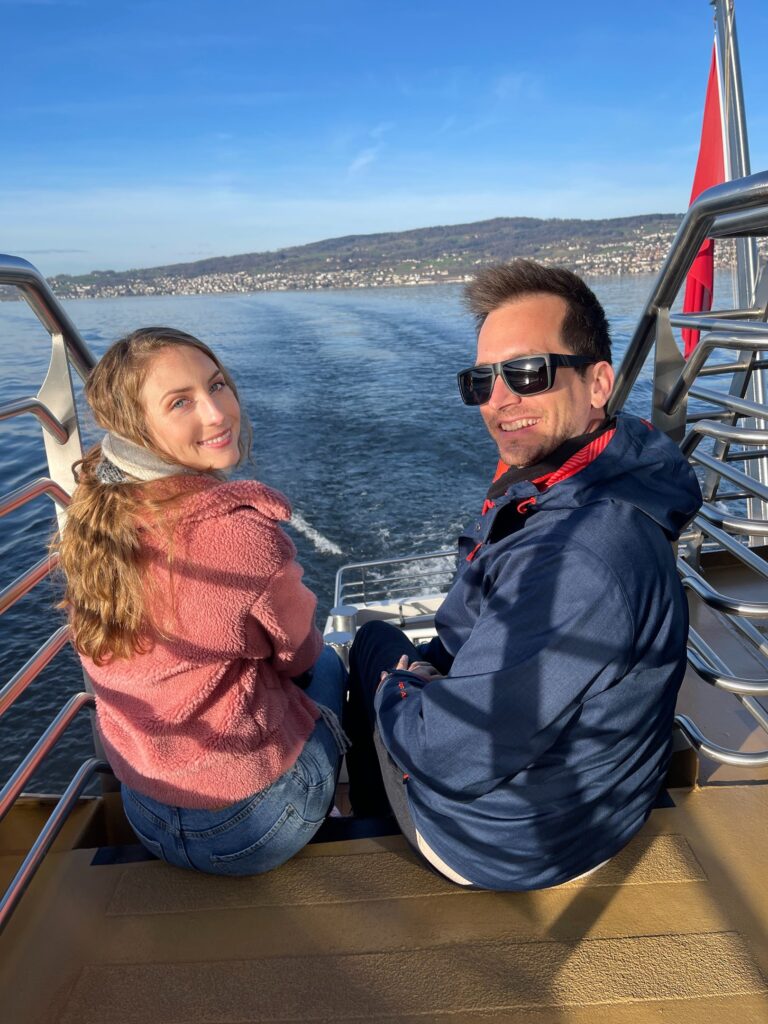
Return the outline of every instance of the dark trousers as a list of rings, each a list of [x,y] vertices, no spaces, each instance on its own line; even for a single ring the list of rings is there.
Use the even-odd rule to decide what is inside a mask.
[[[412,845],[416,846],[415,828],[408,805],[402,771],[389,756],[378,734],[373,698],[383,672],[391,671],[404,653],[411,659],[425,660],[423,655],[399,629],[384,621],[374,620],[362,626],[356,635],[350,654],[349,697],[344,719],[344,728],[352,743],[347,755],[352,809],[356,816],[378,816],[394,814],[401,830]]]

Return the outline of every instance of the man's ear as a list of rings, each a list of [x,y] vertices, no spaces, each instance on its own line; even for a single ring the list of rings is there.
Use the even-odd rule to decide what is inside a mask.
[[[612,365],[604,360],[595,364],[592,369],[591,392],[591,403],[594,409],[601,409],[605,407],[614,387],[615,375]]]

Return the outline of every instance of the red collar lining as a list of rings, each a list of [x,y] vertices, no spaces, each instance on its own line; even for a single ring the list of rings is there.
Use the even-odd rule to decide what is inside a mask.
[[[613,428],[601,434],[569,458],[558,470],[535,479],[532,482],[540,492],[547,490],[556,484],[575,475],[585,468],[603,452],[615,434],[617,429]]]

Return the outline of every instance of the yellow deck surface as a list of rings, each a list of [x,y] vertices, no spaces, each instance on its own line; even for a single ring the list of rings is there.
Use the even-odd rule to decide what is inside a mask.
[[[513,1021],[591,1024],[673,1021],[707,1024],[768,1022],[768,783],[760,782],[671,792],[677,806],[654,811],[644,830],[613,862],[583,881],[528,895],[463,891],[420,866],[399,837],[315,844],[277,872],[251,879],[210,878],[154,862],[92,866],[93,848],[51,853],[0,941],[0,1019],[3,1024],[245,1024],[258,1021]],[[19,860],[9,851],[0,860],[5,876]]]
[[[527,895],[465,891],[424,868],[400,837],[313,844],[285,866],[265,876],[247,879],[212,878],[152,861],[93,865],[95,849],[133,842],[115,795],[79,804],[0,939],[0,1024],[254,1024],[260,1022],[516,1022],[535,1024],[768,1024],[768,771],[701,763],[702,789],[672,789],[675,807],[654,810],[644,829],[611,863],[581,881]],[[764,749],[766,736],[735,698],[705,685],[690,671],[680,696],[680,709],[690,714],[713,741],[742,751]],[[22,798],[0,826],[0,881],[5,889],[51,806]],[[692,599],[690,620],[736,674],[760,679],[766,666],[719,616]],[[709,566],[711,578],[722,590],[765,600],[727,561]],[[669,778],[672,785],[692,785],[698,763],[690,752],[679,755]]]

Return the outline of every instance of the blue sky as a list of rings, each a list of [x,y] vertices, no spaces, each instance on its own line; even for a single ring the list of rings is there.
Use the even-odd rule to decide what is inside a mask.
[[[596,217],[683,210],[687,204],[696,156],[713,29],[707,0],[541,0],[537,3],[395,0],[379,3],[240,0],[0,0],[0,44],[5,86],[0,115],[0,250],[27,257],[47,274],[134,267],[276,248],[344,234],[394,230],[503,216]],[[764,57],[768,12],[766,0],[736,0],[753,170],[768,168],[768,64]]]

